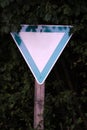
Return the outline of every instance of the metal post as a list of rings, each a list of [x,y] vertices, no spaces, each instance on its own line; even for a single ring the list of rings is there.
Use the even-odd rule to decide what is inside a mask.
[[[34,97],[35,95],[34,100],[34,129],[37,130],[44,130],[44,104],[45,90],[45,83],[41,84],[41,85],[37,83],[36,79],[35,82],[35,93]]]

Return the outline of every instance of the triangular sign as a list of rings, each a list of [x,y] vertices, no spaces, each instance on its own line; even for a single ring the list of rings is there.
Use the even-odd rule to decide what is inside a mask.
[[[72,26],[52,25],[36,25],[38,26],[30,25],[22,25],[21,30],[20,29],[19,33],[13,32],[11,34],[17,46],[22,54],[30,69],[38,83],[41,84],[43,83],[53,67],[57,60],[67,44],[71,36],[70,32],[70,28],[71,30]]]

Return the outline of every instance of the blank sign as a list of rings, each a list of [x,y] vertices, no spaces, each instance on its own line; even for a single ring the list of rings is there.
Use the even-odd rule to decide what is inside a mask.
[[[36,25],[38,26],[30,25],[23,25],[18,33],[16,32],[12,32],[11,34],[16,44],[24,58],[29,67],[35,78],[39,84],[43,84],[43,83],[52,69],[54,65],[58,59],[68,42],[71,37],[72,33],[71,35],[70,32],[71,26],[55,25]]]

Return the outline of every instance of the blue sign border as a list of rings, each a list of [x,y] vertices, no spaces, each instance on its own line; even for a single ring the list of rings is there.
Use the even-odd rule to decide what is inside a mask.
[[[16,43],[16,44],[18,47],[24,58],[32,72],[35,78],[39,84],[42,84],[44,82],[51,70],[58,59],[60,55],[64,49],[68,42],[71,37],[70,30],[73,27],[71,26],[54,25],[35,25],[37,26],[33,25],[22,25],[21,30],[20,29],[19,33],[15,33],[17,32],[12,32],[11,34]],[[63,37],[54,51],[51,57],[50,58],[42,71],[43,72],[40,72],[33,59],[31,55],[27,49],[25,45],[20,37],[20,35],[18,34],[21,32],[44,32],[48,33],[47,32],[53,33],[56,32],[60,32],[58,33],[63,32],[64,34],[64,36]]]

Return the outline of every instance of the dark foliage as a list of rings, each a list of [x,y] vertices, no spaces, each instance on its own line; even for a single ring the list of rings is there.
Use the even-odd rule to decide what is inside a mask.
[[[33,130],[33,114],[34,84],[34,79],[30,71],[25,62],[14,43],[14,42],[10,35],[10,31],[16,31],[20,28],[20,24],[58,24],[69,25],[67,24],[73,25],[73,36],[51,72],[46,81],[45,114],[44,113],[45,123],[45,130],[87,130],[87,106],[86,108],[87,100],[87,35],[87,0],[78,0],[80,1],[74,0],[41,0],[43,1],[37,0],[31,0],[33,1],[28,0],[22,1],[24,0],[0,0],[0,130]]]

